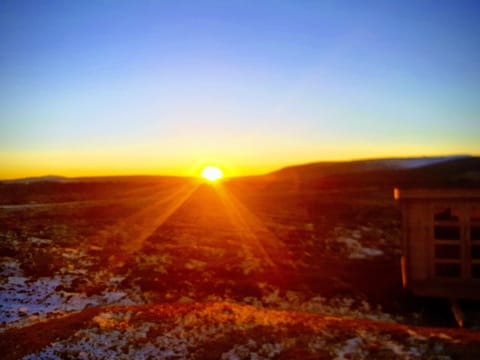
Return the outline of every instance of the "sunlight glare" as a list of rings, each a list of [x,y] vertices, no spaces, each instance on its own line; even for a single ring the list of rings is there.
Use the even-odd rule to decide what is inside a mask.
[[[201,176],[206,179],[212,182],[216,181],[222,178],[223,174],[222,170],[217,167],[213,166],[206,166],[202,171]]]

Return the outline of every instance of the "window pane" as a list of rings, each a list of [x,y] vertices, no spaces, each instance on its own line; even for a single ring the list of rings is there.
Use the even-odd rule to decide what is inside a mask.
[[[475,278],[480,278],[480,265],[474,264],[476,265],[472,265],[472,277]]]
[[[435,271],[436,271],[436,275],[442,277],[460,277],[460,264],[436,264]]]
[[[459,259],[460,257],[460,246],[458,245],[436,245],[435,248],[435,257],[439,259]]]
[[[434,230],[434,235],[435,239],[442,240],[459,240],[460,238],[460,231],[458,226],[435,225]]]
[[[471,240],[480,240],[480,226],[471,226]]]
[[[434,218],[434,220],[441,221],[458,221],[459,217],[451,208],[446,208],[442,210],[435,213]]]
[[[478,245],[474,245],[476,246],[472,246],[472,256],[471,254],[472,259],[480,259],[480,246]]]

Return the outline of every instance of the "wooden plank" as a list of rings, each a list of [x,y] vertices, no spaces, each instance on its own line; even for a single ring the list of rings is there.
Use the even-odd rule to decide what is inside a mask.
[[[431,260],[428,259],[428,246],[425,231],[426,233],[425,222],[426,222],[425,215],[425,204],[422,202],[416,201],[410,203],[408,216],[409,228],[409,236],[408,243],[410,259],[409,258],[410,274],[411,279],[416,280],[423,280],[428,278],[428,270]]]
[[[444,188],[440,189],[406,189],[394,188],[394,197],[396,200],[411,199],[435,199],[439,200],[460,199],[476,199],[480,200],[480,189],[478,188],[467,189],[463,188],[448,189]]]

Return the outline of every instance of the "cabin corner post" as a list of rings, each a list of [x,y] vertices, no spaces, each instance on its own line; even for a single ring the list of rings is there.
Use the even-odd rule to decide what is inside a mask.
[[[402,284],[403,289],[407,289],[409,281],[408,277],[408,273],[409,251],[408,247],[409,229],[407,216],[409,212],[406,209],[407,204],[403,201],[400,200],[400,189],[396,187],[393,190],[393,196],[398,205],[400,210],[401,222],[401,251],[402,253],[400,259],[401,278]]]

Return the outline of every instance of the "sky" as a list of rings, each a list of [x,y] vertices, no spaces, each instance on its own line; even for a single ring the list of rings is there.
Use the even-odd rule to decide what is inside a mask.
[[[71,176],[137,174],[190,175],[204,165],[219,165],[230,175],[259,174],[288,165],[315,161],[455,154],[480,154],[480,1],[312,1],[246,1],[164,1],[156,0],[42,1],[2,0],[0,4],[0,179],[51,174]]]

